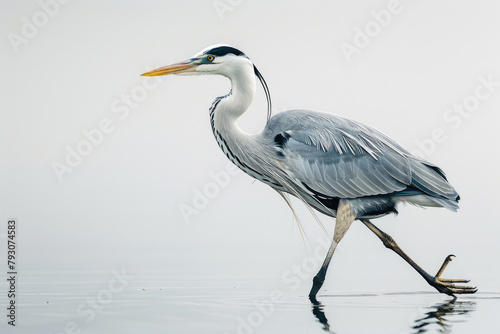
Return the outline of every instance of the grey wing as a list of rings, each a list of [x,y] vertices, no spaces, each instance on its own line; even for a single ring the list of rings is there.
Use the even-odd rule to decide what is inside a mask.
[[[328,114],[307,111],[293,110],[276,115],[270,122],[268,129],[274,138],[275,148],[288,175],[307,189],[317,195],[334,198],[356,198],[404,191],[417,180],[417,188],[424,193],[441,196],[455,192],[440,169],[430,164],[425,165],[423,161],[413,156],[389,138],[376,130],[351,120]]]

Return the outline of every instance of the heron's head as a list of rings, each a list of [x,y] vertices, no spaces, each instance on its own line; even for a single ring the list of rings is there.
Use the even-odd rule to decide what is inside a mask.
[[[228,45],[215,45],[204,49],[191,58],[175,64],[164,66],[142,74],[142,76],[156,76],[172,74],[183,75],[192,75],[217,74],[231,77],[231,74],[242,70],[246,70],[253,74],[253,64],[250,60],[244,53],[237,49]]]
[[[228,45],[213,45],[202,50],[191,58],[181,62],[166,66],[161,67],[142,74],[142,76],[156,76],[173,74],[182,75],[192,75],[215,74],[226,76],[232,81],[244,82],[254,84],[254,74],[259,79],[265,92],[268,105],[268,120],[270,119],[272,107],[271,104],[271,99],[268,87],[263,77],[256,67],[244,53],[237,49]]]

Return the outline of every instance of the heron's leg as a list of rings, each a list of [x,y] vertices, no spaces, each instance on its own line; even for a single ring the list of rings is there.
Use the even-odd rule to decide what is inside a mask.
[[[352,210],[352,208],[348,201],[340,200],[337,210],[337,214],[335,227],[333,240],[321,268],[313,280],[313,285],[309,294],[310,301],[315,301],[316,295],[323,284],[330,261],[337,246],[341,239],[342,239],[356,217],[355,213]]]
[[[448,255],[441,267],[435,276],[432,276],[426,272],[409,257],[397,244],[392,237],[379,229],[368,220],[363,218],[361,221],[373,232],[378,236],[386,247],[392,250],[400,256],[416,270],[427,282],[429,284],[438,290],[439,292],[447,294],[454,297],[454,294],[474,293],[478,290],[474,287],[453,284],[456,283],[466,283],[470,281],[462,279],[445,279],[440,277],[446,267],[454,255]]]

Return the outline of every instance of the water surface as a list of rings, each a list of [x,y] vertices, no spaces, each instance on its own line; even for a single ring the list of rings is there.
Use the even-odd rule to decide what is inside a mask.
[[[306,295],[308,291],[284,289],[282,282],[271,280],[227,280],[180,278],[160,273],[132,274],[115,270],[98,272],[25,273],[20,277],[17,326],[15,330],[8,328],[1,332],[32,333],[253,333],[489,333],[496,333],[500,328],[499,310],[500,294],[481,291],[474,295],[460,297],[454,302],[448,297],[432,292],[379,291],[371,293],[358,293],[350,291],[325,291],[319,294],[317,305],[311,304]]]

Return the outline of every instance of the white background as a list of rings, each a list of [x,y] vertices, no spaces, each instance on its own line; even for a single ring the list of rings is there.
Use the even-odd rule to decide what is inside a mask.
[[[225,170],[228,162],[213,139],[207,111],[214,98],[228,92],[231,84],[223,77],[164,77],[156,89],[144,90],[142,72],[185,59],[207,46],[218,43],[230,44],[246,53],[264,75],[272,93],[274,113],[295,108],[321,110],[352,118],[381,130],[411,151],[419,150],[437,128],[441,129],[441,143],[428,144],[426,158],[441,167],[462,197],[457,214],[443,209],[400,208],[400,215],[374,221],[378,226],[394,237],[402,248],[432,274],[448,253],[458,255],[444,274],[452,278],[468,278],[483,291],[499,291],[492,281],[499,278],[498,259],[500,227],[495,213],[500,195],[498,137],[500,86],[457,126],[443,119],[447,110],[473,96],[482,76],[500,82],[500,23],[498,16],[500,5],[495,1],[401,1],[389,23],[371,36],[369,44],[348,60],[341,50],[342,42],[355,46],[356,31],[376,22],[371,12],[386,9],[389,1],[140,1],[103,2],[74,0],[58,6],[45,23],[39,13],[44,11],[38,1],[0,1],[1,100],[0,220],[19,219],[19,271],[35,271],[127,268],[131,272],[162,270],[185,277],[240,278],[281,278],[282,273],[307,256],[325,234],[301,203],[293,202],[309,239],[304,243],[289,208],[275,191],[239,172],[197,213],[185,220],[179,208],[192,205],[197,190],[203,191],[213,181],[210,174]],[[409,266],[389,251],[361,224],[355,222],[336,252],[324,287],[329,290],[369,291],[373,289],[432,290]],[[104,118],[113,122],[113,129],[79,164],[59,180],[53,168],[54,161],[65,165],[69,147],[74,149],[86,139],[84,132],[97,128]],[[266,110],[264,93],[259,87],[255,102],[239,123],[245,131],[256,133],[264,126]],[[12,42],[13,34],[23,37],[24,18],[40,27],[20,45]],[[123,105],[127,94],[135,104],[123,119],[113,110]],[[311,279],[306,278],[299,293],[307,294]],[[330,234],[335,221],[321,217]]]

